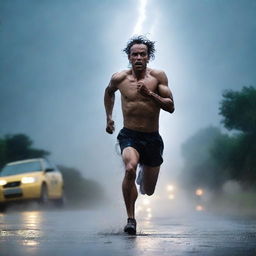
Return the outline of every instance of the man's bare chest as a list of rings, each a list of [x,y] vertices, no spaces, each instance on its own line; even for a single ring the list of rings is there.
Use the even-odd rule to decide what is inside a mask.
[[[121,84],[120,82],[119,89],[121,94],[123,98],[129,101],[130,100],[146,100],[146,98],[139,93],[138,90],[138,83],[142,83],[151,91],[157,93],[159,83],[157,79],[151,76],[144,79],[139,80],[139,81],[132,78],[127,77]]]

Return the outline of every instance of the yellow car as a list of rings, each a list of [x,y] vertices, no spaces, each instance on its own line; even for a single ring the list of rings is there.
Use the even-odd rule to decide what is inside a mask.
[[[18,201],[30,199],[38,199],[42,203],[46,203],[50,199],[56,200],[56,202],[62,202],[63,196],[63,179],[62,175],[57,168],[53,165],[47,160],[43,158],[37,158],[35,159],[31,159],[13,162],[6,164],[0,172],[0,206],[4,207],[8,203],[14,201]]]

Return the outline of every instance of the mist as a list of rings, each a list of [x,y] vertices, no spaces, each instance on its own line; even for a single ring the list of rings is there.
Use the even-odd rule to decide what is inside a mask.
[[[116,123],[116,133],[111,136],[105,132],[105,112],[103,104],[103,94],[112,74],[118,71],[128,68],[128,60],[122,50],[134,32],[138,21],[140,12],[138,2],[134,0],[123,2],[115,0],[107,1],[33,1],[3,0],[0,4],[0,114],[1,120],[0,135],[22,133],[31,137],[35,146],[51,152],[50,158],[57,164],[77,168],[84,176],[101,183],[110,199],[119,194],[111,204],[118,208],[122,204],[121,183],[123,176],[123,166],[120,156],[116,150],[116,135],[122,127],[122,118],[120,106],[120,96],[117,94],[113,117]],[[176,110],[173,116],[162,111],[160,121],[160,131],[165,144],[164,159],[158,185],[164,188],[170,183],[176,183],[184,169],[184,160],[181,149],[182,144],[200,129],[213,125],[224,131],[219,114],[219,103],[223,91],[227,89],[238,90],[247,85],[255,85],[256,77],[254,70],[256,63],[255,47],[256,43],[255,29],[256,1],[201,1],[197,0],[163,1],[149,0],[145,10],[145,18],[141,25],[140,33],[145,34],[152,40],[156,41],[156,59],[148,64],[152,68],[164,69],[169,79],[169,85],[173,93]]]

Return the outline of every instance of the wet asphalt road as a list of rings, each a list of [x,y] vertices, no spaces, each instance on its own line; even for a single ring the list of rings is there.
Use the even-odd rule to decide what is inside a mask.
[[[217,255],[234,256],[256,256],[256,219],[218,217],[205,213],[199,213],[192,216],[174,216],[166,218],[153,218],[150,220],[139,220],[137,236],[130,236],[123,234],[122,229],[125,220],[111,214],[108,218],[104,217],[109,212],[99,211],[88,211],[84,210],[76,211],[64,211],[50,210],[46,211],[32,210],[24,211],[12,211],[5,214],[0,214],[0,256],[35,255],[39,256],[44,255],[70,255],[75,256],[86,255],[91,256],[98,255],[111,256],[120,255],[124,256],[133,255],[159,256],[163,255],[174,256],[196,255],[209,256]]]

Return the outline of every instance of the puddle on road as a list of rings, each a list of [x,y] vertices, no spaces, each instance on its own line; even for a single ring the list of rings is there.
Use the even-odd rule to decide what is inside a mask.
[[[198,252],[208,252],[217,248],[233,247],[246,245],[248,249],[253,248],[253,243],[256,239],[255,226],[255,222],[248,222],[244,223],[216,218],[196,219],[182,219],[178,218],[160,219],[152,219],[149,221],[138,220],[138,232],[136,236],[131,236],[124,233],[122,220],[107,221],[93,215],[91,218],[84,212],[79,213],[77,212],[46,212],[44,213],[32,212],[21,213],[1,216],[0,223],[1,247],[7,251],[16,247],[16,249],[29,250],[31,253],[40,252],[47,246],[51,251],[57,247],[62,249],[63,255],[72,255],[67,253],[75,249],[81,252],[102,252],[98,255],[115,255],[119,252],[126,256],[125,252],[130,251],[134,256],[141,255],[169,255],[170,251],[176,255],[184,255],[182,253],[203,255],[207,255]],[[33,255],[29,253],[25,255]],[[85,255],[85,253],[78,255]]]

